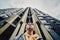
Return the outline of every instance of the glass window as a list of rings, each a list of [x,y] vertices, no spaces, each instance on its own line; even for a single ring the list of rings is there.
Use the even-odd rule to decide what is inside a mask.
[[[7,22],[5,20],[1,20],[3,21],[0,21],[0,28],[2,28]]]

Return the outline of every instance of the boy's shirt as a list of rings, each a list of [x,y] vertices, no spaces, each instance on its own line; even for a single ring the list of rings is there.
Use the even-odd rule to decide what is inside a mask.
[[[26,40],[37,40],[35,39],[39,36],[37,34],[31,35],[30,35],[26,33],[24,33],[24,34],[26,38]]]

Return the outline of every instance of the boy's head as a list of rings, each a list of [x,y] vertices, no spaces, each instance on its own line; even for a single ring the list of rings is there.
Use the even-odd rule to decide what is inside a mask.
[[[26,26],[26,31],[31,31],[29,32],[34,31],[34,24],[32,23],[28,23]]]

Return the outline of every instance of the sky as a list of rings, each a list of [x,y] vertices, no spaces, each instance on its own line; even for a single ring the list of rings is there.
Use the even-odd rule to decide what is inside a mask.
[[[56,17],[55,18],[60,20],[60,0],[0,0],[0,9],[11,8],[22,8],[29,7],[36,8],[52,16],[52,17]]]

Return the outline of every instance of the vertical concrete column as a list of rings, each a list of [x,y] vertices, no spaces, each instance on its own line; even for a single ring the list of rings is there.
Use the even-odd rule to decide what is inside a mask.
[[[46,29],[42,23],[39,24],[41,24],[40,27],[43,32],[45,37],[46,37],[46,40],[53,40],[53,39]],[[35,13],[32,15],[34,23],[37,21],[38,21],[38,19]],[[38,30],[37,32],[39,32]],[[36,24],[35,25],[36,27]]]
[[[24,31],[26,23],[27,16],[29,8],[28,8],[26,12],[24,14],[21,20],[23,23],[19,31],[18,36],[19,36],[24,33]]]
[[[47,30],[41,22],[40,26],[43,32],[45,37],[46,37],[46,40],[53,40],[53,39],[50,34],[49,34]]]
[[[24,31],[26,23],[23,23],[18,34],[18,36],[19,36],[24,33]]]
[[[26,21],[28,13],[29,7],[26,12],[25,11],[24,15],[21,20],[22,22],[26,23]]]
[[[35,32],[37,34],[41,37],[42,37],[38,27],[36,23],[36,21],[39,21],[37,20],[35,15],[32,15],[33,21]]]

